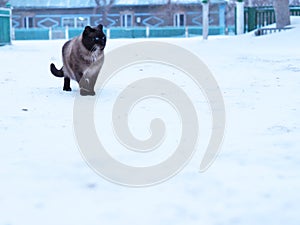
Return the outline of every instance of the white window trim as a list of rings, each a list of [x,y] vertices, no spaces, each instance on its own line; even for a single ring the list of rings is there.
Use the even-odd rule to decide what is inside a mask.
[[[179,12],[174,14],[174,18],[172,19],[174,19],[173,23],[175,27],[179,27],[186,26],[186,14],[182,12]],[[183,20],[183,25],[180,24],[180,16],[183,15],[184,21]]]
[[[134,19],[134,14],[131,12],[124,12],[120,14],[121,18],[121,27],[125,27],[125,28],[129,27],[133,27]],[[130,15],[130,22],[131,26],[128,26],[128,18]]]
[[[87,19],[87,24],[90,24],[90,18],[86,16],[75,16],[77,17],[72,16],[68,17],[69,16],[66,16],[62,18],[62,26],[64,26],[64,20],[67,19],[73,19],[74,24],[74,28],[78,28],[77,24],[78,25],[77,21],[79,17],[81,17],[85,19]]]
[[[34,17],[30,16],[26,16],[25,18],[24,16],[24,28],[28,29],[31,28],[35,27],[34,26]],[[32,20],[33,26],[31,27],[29,25],[29,21],[30,17]]]

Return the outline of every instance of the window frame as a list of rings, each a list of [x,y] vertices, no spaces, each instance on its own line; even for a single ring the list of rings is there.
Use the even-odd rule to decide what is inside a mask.
[[[23,19],[24,28],[28,29],[36,27],[35,26],[35,18],[32,16],[25,16]]]
[[[121,27],[127,28],[129,27],[133,27],[134,25],[134,14],[131,12],[122,12],[120,16],[121,18],[121,24],[120,22]]]
[[[87,26],[90,22],[90,18],[87,16],[79,16],[75,15],[77,16],[68,16],[62,17],[62,27],[67,27],[67,26],[71,28],[81,28]],[[70,20],[72,25],[67,25],[65,24],[65,20]],[[86,21],[86,22],[79,26],[79,21]]]
[[[174,27],[185,27],[186,25],[186,14],[183,12],[178,12],[174,14],[174,22],[173,20]]]

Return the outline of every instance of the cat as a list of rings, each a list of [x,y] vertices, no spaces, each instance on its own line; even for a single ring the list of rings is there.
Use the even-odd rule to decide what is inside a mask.
[[[101,69],[104,62],[104,49],[106,45],[106,36],[103,31],[103,25],[101,24],[95,27],[86,26],[82,34],[78,36],[73,39],[66,42],[62,48],[63,66],[59,71],[52,62],[50,66],[50,70],[53,75],[57,77],[64,77],[64,82],[63,91],[72,91],[70,84],[70,79],[77,81],[79,85],[80,89],[80,93],[83,97],[89,95],[94,96],[95,94],[94,87],[97,80],[98,75]]]

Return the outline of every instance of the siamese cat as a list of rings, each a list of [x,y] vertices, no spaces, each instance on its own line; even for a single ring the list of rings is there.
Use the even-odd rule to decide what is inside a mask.
[[[63,91],[72,91],[70,84],[70,79],[77,81],[79,84],[80,90],[80,94],[84,96],[89,95],[95,95],[94,87],[99,73],[104,62],[104,49],[106,45],[106,36],[103,31],[103,26],[101,24],[95,27],[86,26],[82,34],[74,39],[67,41],[64,45],[62,49],[63,66],[59,71],[52,62],[50,69],[53,75],[57,77],[64,77],[64,82]]]

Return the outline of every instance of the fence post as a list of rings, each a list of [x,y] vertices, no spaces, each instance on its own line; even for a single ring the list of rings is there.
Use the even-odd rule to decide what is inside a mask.
[[[65,28],[65,39],[68,40],[69,40],[69,28],[67,25]]]
[[[111,37],[110,28],[107,28],[106,33],[107,39],[110,39]]]
[[[52,27],[49,27],[49,40],[52,40]]]
[[[209,4],[207,0],[202,0],[202,9],[203,17],[202,21],[203,25],[203,31],[202,36],[203,34],[203,39],[206,40],[208,39],[209,29]]]
[[[150,36],[150,27],[148,25],[146,28],[146,37],[149,38]]]
[[[8,44],[12,44],[11,41],[14,40],[15,40],[15,33],[13,25],[12,9],[13,9],[11,5],[9,4],[11,3],[7,3],[6,5],[10,10],[10,43]]]
[[[237,35],[240,35],[244,33],[244,4],[243,0],[238,0],[236,3],[236,31]]]

